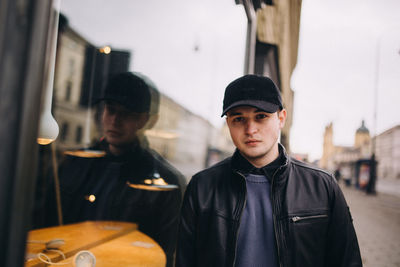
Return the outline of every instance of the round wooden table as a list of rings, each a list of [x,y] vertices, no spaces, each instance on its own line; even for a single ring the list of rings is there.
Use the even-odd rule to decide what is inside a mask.
[[[85,250],[89,251],[96,257],[96,267],[109,266],[137,266],[162,267],[166,265],[166,258],[165,254],[161,248],[153,239],[139,231],[137,225],[133,223],[102,221],[88,221],[80,223],[40,229],[30,231],[28,235],[25,266],[61,266],[59,265],[46,265],[37,258],[37,254],[41,252],[45,253],[53,262],[62,263],[67,263],[63,266],[72,266],[72,258],[80,251]],[[59,248],[66,257],[65,261],[59,253],[48,251],[44,251],[45,244],[36,241],[48,241],[54,239],[60,239],[64,240],[64,244]]]

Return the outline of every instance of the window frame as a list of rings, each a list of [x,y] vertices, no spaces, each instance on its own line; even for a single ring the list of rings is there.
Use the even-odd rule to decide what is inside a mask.
[[[35,178],[38,150],[37,137],[38,131],[41,99],[43,98],[43,88],[45,83],[46,63],[46,52],[48,44],[47,40],[50,28],[50,14],[52,7],[52,0],[35,1],[25,0],[5,0],[0,2],[0,116],[2,123],[0,130],[0,139],[2,146],[0,153],[0,248],[0,266],[24,266],[26,238],[30,225],[33,198],[34,196]]]

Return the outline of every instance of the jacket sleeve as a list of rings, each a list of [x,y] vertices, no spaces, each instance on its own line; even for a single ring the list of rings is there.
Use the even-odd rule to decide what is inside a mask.
[[[331,219],[328,230],[327,259],[325,266],[330,267],[360,267],[362,264],[358,242],[349,208],[341,190],[332,176],[331,182],[333,190],[332,194],[331,209]]]
[[[189,266],[194,267],[196,266],[196,251],[195,247],[196,239],[196,235],[197,215],[195,207],[195,195],[196,190],[193,178],[187,187],[185,194],[181,210],[179,229],[177,249],[176,258],[176,267],[185,267]]]

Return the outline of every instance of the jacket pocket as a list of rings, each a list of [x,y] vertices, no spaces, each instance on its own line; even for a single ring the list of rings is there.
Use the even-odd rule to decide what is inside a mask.
[[[291,252],[291,259],[294,267],[315,266],[323,266],[325,257],[327,237],[329,222],[329,216],[327,211],[320,211],[316,213],[300,213],[289,216],[289,230],[290,236],[288,245]]]
[[[326,214],[321,214],[317,215],[293,216],[290,218],[291,222],[295,223],[299,223],[303,222],[307,223],[308,222],[314,222],[312,221],[327,219],[328,217],[328,215]]]

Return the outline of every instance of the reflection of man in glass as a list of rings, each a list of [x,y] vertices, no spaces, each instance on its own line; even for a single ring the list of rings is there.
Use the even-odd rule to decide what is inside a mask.
[[[104,136],[99,143],[92,147],[91,150],[104,151],[103,156],[99,153],[94,156],[83,156],[76,153],[69,155],[59,168],[59,173],[63,219],[65,224],[88,220],[107,220],[128,221],[138,223],[140,230],[157,241],[164,250],[167,256],[167,265],[172,267],[172,260],[176,240],[178,217],[184,182],[184,177],[179,173],[155,152],[149,149],[141,130],[148,124],[154,124],[151,115],[153,109],[158,110],[158,93],[155,88],[150,87],[143,79],[131,73],[121,73],[112,78],[109,82],[101,100],[104,104],[101,119]],[[45,225],[36,225],[41,226],[55,225],[57,220],[54,195],[49,185],[45,214]]]
[[[131,145],[137,143],[137,132],[145,126],[149,118],[149,112],[151,101],[151,95],[147,85],[142,79],[129,73],[125,73],[118,76],[111,80],[104,94],[105,107],[102,116],[102,121],[104,136],[108,144],[108,150],[115,155],[121,155],[128,151],[131,147]]]

